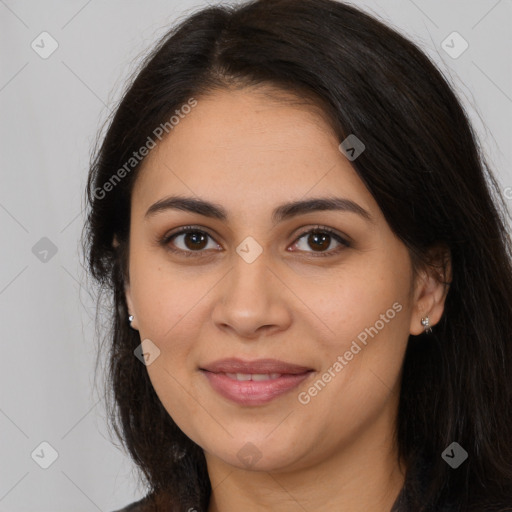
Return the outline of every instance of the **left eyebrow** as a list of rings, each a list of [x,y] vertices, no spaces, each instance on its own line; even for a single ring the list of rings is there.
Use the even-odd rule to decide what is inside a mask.
[[[296,216],[317,211],[342,211],[357,214],[369,222],[374,222],[373,218],[368,211],[353,201],[346,198],[330,197],[295,201],[283,204],[275,208],[272,214],[272,219],[273,225]],[[160,212],[172,209],[187,211],[208,217],[224,221],[228,220],[228,213],[221,205],[192,197],[170,196],[158,201],[149,207],[145,215],[147,217],[154,215]]]
[[[300,201],[296,201],[284,204],[278,207],[273,211],[272,218],[274,224],[298,215],[304,214],[316,211],[343,211],[357,214],[369,222],[375,222],[370,213],[358,204],[353,201],[346,198],[330,197],[332,198],[316,198]]]

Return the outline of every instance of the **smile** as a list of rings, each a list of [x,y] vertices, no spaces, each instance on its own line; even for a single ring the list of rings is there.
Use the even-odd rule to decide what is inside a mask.
[[[313,373],[313,370],[297,374],[281,374],[277,373],[261,374],[225,373],[216,373],[205,370],[202,370],[212,389],[219,395],[231,401],[244,406],[254,406],[266,404],[274,400],[297,387]]]
[[[243,381],[261,381],[266,380],[277,379],[283,375],[278,373],[264,374],[254,374],[232,373],[225,373],[226,376],[234,380]]]

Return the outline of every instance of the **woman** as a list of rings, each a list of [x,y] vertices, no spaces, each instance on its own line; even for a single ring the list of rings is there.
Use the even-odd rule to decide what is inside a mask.
[[[164,37],[147,59],[119,105],[91,167],[88,185],[89,213],[85,240],[90,271],[114,302],[109,343],[112,424],[150,487],[148,497],[123,510],[253,511],[512,511],[511,361],[512,287],[511,250],[502,198],[478,147],[464,110],[439,71],[416,46],[385,25],[350,5],[330,0],[258,0],[234,7],[209,7],[190,17]]]

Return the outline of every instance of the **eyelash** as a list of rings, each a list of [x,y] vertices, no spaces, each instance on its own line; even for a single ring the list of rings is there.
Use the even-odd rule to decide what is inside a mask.
[[[189,250],[185,251],[180,249],[173,248],[168,244],[172,239],[182,234],[197,233],[205,234],[213,240],[213,237],[207,232],[196,226],[185,226],[179,231],[166,235],[161,239],[159,240],[159,244],[163,246],[168,251],[188,257],[200,257],[204,256],[204,250],[193,251]],[[302,238],[306,235],[313,234],[328,234],[343,246],[333,250],[315,253],[311,253],[313,257],[325,257],[337,255],[344,247],[346,248],[351,247],[351,244],[330,228],[318,225],[313,228],[298,235],[292,245],[294,245]],[[308,253],[310,251],[303,251]]]

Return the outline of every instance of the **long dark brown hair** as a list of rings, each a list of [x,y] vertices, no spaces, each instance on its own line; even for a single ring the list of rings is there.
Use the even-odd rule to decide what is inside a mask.
[[[351,133],[363,141],[367,149],[351,164],[380,207],[391,228],[409,249],[413,261],[426,263],[427,249],[441,244],[449,248],[453,274],[442,319],[432,333],[410,338],[405,357],[396,434],[400,455],[406,461],[408,500],[399,509],[420,512],[449,510],[464,511],[504,510],[512,501],[512,255],[506,206],[462,105],[438,69],[417,46],[381,22],[350,5],[331,0],[257,0],[234,6],[207,7],[193,14],[167,33],[143,61],[110,120],[106,133],[94,152],[87,188],[88,214],[83,240],[89,273],[99,282],[99,303],[109,306],[109,329],[103,346],[109,359],[107,401],[111,425],[138,467],[152,496],[166,496],[177,510],[207,510],[211,489],[203,451],[176,426],[156,395],[144,366],[133,354],[141,342],[138,332],[130,329],[124,292],[127,270],[131,194],[140,164],[125,167],[130,158],[175,111],[190,100],[219,89],[267,84],[315,102],[330,121],[341,142]],[[453,441],[468,451],[468,460],[454,470],[440,456]]]

